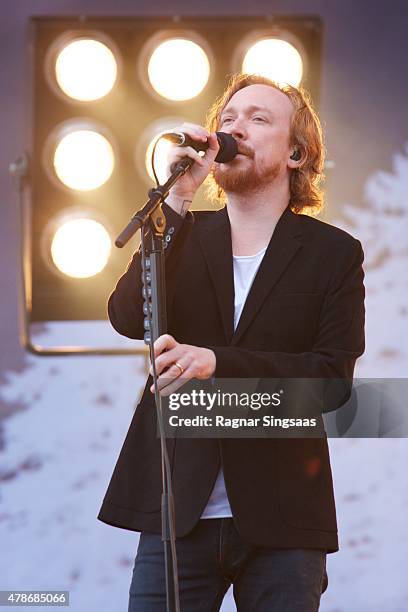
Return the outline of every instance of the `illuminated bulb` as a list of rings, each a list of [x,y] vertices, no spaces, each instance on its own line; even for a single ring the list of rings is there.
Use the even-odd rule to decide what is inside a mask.
[[[243,72],[251,74],[256,73],[268,78],[281,84],[289,84],[297,87],[301,81],[303,73],[303,64],[301,56],[295,47],[286,41],[274,38],[267,38],[259,41],[249,48],[244,59],[242,68]]]
[[[64,222],[55,233],[51,245],[51,255],[53,263],[62,273],[75,278],[86,278],[96,275],[104,269],[109,258],[111,250],[111,240],[108,232],[102,224],[89,218],[76,218]]]
[[[114,86],[117,76],[117,63],[111,50],[104,44],[96,40],[88,39],[80,39],[67,44],[58,55],[55,66],[55,73],[57,82],[62,91],[68,96],[79,101],[92,101],[101,98],[109,93]]]
[[[160,44],[151,55],[148,65],[148,75],[151,85],[159,95],[174,101],[178,101],[190,99],[201,93],[208,81],[210,69],[209,62],[206,54],[202,48],[191,40],[183,39],[170,39]]]
[[[59,179],[69,188],[86,191],[94,189],[104,184],[111,176],[114,166],[114,155],[112,147],[108,140],[99,133],[91,130],[77,130],[68,134],[61,139],[56,148],[53,162],[55,171]]]

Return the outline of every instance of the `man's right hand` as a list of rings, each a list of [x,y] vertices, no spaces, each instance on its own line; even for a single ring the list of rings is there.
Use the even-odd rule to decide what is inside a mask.
[[[189,157],[196,162],[177,182],[171,189],[165,202],[178,213],[184,216],[189,208],[197,190],[204,181],[211,169],[215,158],[219,150],[219,145],[216,134],[208,132],[205,128],[196,124],[185,123],[173,129],[176,132],[183,132],[195,140],[204,142],[208,141],[209,146],[203,157],[191,147],[186,147],[172,146],[168,158],[167,172],[170,176],[170,167],[174,162],[178,162],[185,157]]]

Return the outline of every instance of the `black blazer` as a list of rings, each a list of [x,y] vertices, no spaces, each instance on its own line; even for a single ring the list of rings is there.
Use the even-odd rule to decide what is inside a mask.
[[[234,291],[231,234],[227,209],[189,212],[184,219],[164,204],[167,237],[166,262],[168,331],[178,342],[213,348],[217,362],[215,376],[221,378],[315,378],[352,379],[356,359],[364,352],[364,292],[363,252],[360,242],[340,229],[310,217],[293,213],[288,207],[280,217],[246,301],[237,329],[233,331]],[[336,515],[327,438],[296,439],[180,439],[167,441],[172,470],[176,512],[177,537],[187,535],[197,523],[210,495],[221,464],[235,524],[243,539],[258,546],[323,548],[330,552],[338,550]],[[145,530],[160,533],[161,466],[159,441],[156,436],[154,401],[149,389],[152,381],[149,376],[143,396],[134,416],[97,518],[111,525],[137,531]],[[143,338],[140,252],[134,256],[109,299],[108,310],[111,323],[119,333],[132,338]],[[348,394],[331,398],[322,410],[332,410],[348,399]]]

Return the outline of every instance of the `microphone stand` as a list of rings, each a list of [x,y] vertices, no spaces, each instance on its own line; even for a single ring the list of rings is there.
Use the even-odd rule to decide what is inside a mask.
[[[180,612],[177,563],[175,540],[175,516],[170,467],[163,424],[161,397],[158,391],[153,346],[155,340],[167,330],[166,302],[165,295],[164,242],[163,238],[166,222],[161,206],[168,194],[170,189],[176,182],[195,162],[189,158],[185,158],[176,164],[173,172],[165,184],[149,190],[149,198],[145,205],[133,215],[130,221],[115,241],[117,247],[122,248],[140,228],[141,230],[142,276],[143,287],[142,292],[144,300],[143,311],[145,315],[144,324],[146,331],[144,338],[145,343],[149,345],[155,392],[156,413],[161,445],[162,490],[161,509],[162,540],[164,544],[166,587],[166,612]]]

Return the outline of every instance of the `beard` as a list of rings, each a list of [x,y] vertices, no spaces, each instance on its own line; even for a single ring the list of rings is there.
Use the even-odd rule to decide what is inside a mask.
[[[233,161],[227,164],[216,164],[212,174],[215,182],[225,193],[242,193],[257,191],[274,180],[281,173],[281,165],[278,161],[272,166],[267,167],[254,164],[249,155],[241,166],[241,160]]]

